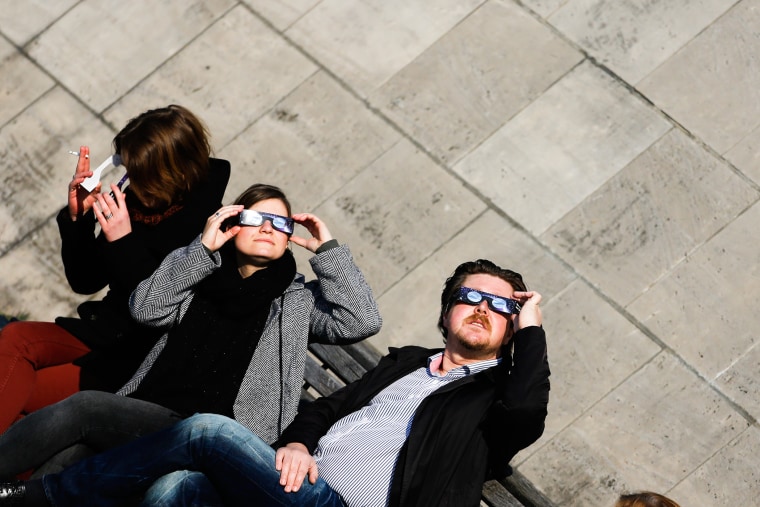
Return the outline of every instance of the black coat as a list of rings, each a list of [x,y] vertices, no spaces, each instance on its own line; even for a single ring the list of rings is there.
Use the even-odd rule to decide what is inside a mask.
[[[95,235],[96,222],[92,210],[74,223],[70,220],[66,206],[58,213],[57,221],[62,241],[62,258],[67,279],[72,289],[79,294],[92,294],[108,287],[108,292],[102,300],[82,303],[77,309],[80,319],[59,317],[55,322],[92,348],[91,352],[75,362],[81,366],[80,388],[115,391],[129,379],[160,335],[160,331],[137,324],[130,316],[128,302],[131,293],[142,280],[149,277],[168,253],[191,242],[202,231],[208,217],[221,207],[223,197],[230,174],[229,161],[211,158],[209,179],[190,194],[179,210],[155,224],[132,221],[132,232],[116,241],[108,243],[102,233]],[[134,198],[127,186],[125,191],[128,207]]]
[[[441,506],[462,507],[479,505],[483,482],[491,478],[501,478],[511,473],[508,463],[515,454],[538,439],[543,432],[547,411],[550,373],[547,359],[545,333],[541,327],[529,327],[515,333],[513,365],[507,356],[500,365],[445,385],[426,398],[416,411],[408,439],[400,451],[392,479],[389,506]],[[292,442],[301,442],[313,453],[319,440],[335,422],[365,405],[382,389],[414,370],[427,365],[427,358],[439,351],[410,346],[391,350],[374,369],[357,381],[327,397],[321,398],[299,413],[294,421],[283,433],[276,447]]]

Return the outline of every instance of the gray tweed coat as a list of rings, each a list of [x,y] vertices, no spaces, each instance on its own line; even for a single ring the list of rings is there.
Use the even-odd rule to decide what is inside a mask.
[[[295,418],[303,379],[308,341],[333,344],[346,344],[359,341],[377,333],[381,326],[381,318],[370,288],[354,261],[347,246],[343,245],[321,252],[309,260],[317,279],[306,283],[303,275],[297,274],[282,296],[272,302],[266,325],[238,391],[233,409],[235,418],[269,444],[277,439],[279,426],[283,429]],[[140,283],[130,298],[130,307],[133,317],[139,322],[152,326],[170,328],[182,319],[192,300],[194,286],[222,264],[219,252],[209,255],[201,244],[199,235],[189,246],[178,249],[168,255],[151,277]],[[166,333],[156,344],[132,378],[118,393],[124,395],[134,391],[164,347],[168,337]],[[282,344],[282,367],[280,372],[280,348]]]

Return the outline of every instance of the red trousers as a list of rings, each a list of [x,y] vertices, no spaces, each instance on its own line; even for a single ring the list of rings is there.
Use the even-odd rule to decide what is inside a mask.
[[[11,424],[24,415],[61,400],[79,391],[80,368],[71,363],[91,350],[75,337],[54,323],[40,322],[14,321],[4,326],[0,332],[0,435],[4,432]]]

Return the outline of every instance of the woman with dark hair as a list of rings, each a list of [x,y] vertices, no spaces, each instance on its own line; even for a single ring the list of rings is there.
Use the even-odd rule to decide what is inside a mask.
[[[197,412],[210,412],[233,417],[267,442],[273,442],[294,418],[300,400],[308,342],[349,344],[379,332],[381,319],[371,291],[345,245],[339,245],[320,218],[308,213],[291,214],[290,204],[280,189],[267,185],[253,185],[231,205],[223,207],[209,217],[203,232],[189,245],[171,252],[151,276],[139,284],[129,303],[135,320],[165,332],[134,376],[118,394],[84,391],[27,416],[0,437],[0,476],[17,474],[46,461],[61,450],[64,454],[38,470],[36,475],[55,471],[83,457],[166,427]],[[287,245],[292,242],[316,254],[309,261],[318,280],[305,282]],[[306,238],[292,234],[295,224],[303,225],[312,237]]]
[[[151,274],[168,253],[191,240],[202,226],[207,216],[220,206],[230,174],[230,163],[212,158],[207,132],[200,120],[183,106],[171,105],[145,112],[129,121],[113,140],[114,148],[126,169],[130,185],[122,192],[117,185],[111,184],[112,193],[102,192],[100,183],[90,192],[81,184],[94,173],[90,169],[89,147],[81,145],[76,171],[68,186],[68,204],[58,214],[57,221],[62,241],[62,258],[68,283],[77,294],[93,294],[107,287],[109,291],[102,300],[82,303],[78,309],[79,318],[59,318],[54,322],[11,322],[0,330],[0,435],[18,418],[84,389],[95,389],[114,392],[130,377],[160,336],[157,331],[134,321],[129,314],[128,298],[139,282]]]

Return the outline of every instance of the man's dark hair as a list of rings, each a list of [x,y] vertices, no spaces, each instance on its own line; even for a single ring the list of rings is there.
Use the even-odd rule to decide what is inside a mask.
[[[485,274],[500,278],[510,284],[514,291],[526,291],[527,288],[520,274],[510,270],[502,268],[488,260],[481,259],[460,264],[446,281],[441,296],[441,308],[438,323],[438,328],[445,339],[447,335],[447,330],[443,324],[445,314],[450,307],[453,296],[463,284],[466,277],[475,274]]]

